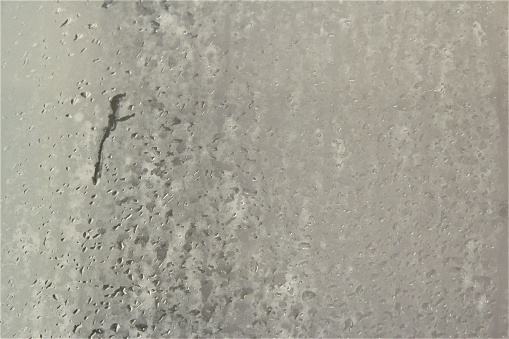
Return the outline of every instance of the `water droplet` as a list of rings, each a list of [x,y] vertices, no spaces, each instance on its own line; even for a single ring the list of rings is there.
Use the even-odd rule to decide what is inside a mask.
[[[316,297],[316,293],[313,292],[309,290],[307,290],[302,293],[302,300],[304,301],[308,301],[314,299]]]
[[[300,242],[298,245],[299,249],[309,249],[311,248],[311,244],[308,242]]]

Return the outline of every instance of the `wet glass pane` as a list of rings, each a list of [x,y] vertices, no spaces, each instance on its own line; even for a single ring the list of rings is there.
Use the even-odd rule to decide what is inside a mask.
[[[362,2],[235,2],[111,1],[1,1],[1,138],[2,144],[1,337],[434,337],[507,337],[507,230],[508,2]]]

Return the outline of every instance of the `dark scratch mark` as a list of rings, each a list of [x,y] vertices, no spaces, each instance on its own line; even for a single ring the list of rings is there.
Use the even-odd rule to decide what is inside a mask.
[[[110,6],[114,4],[113,0],[105,0],[102,5],[101,7],[106,9],[110,7]]]
[[[60,28],[66,25],[70,22],[70,19],[66,19],[61,25]]]
[[[107,138],[110,136],[111,132],[115,130],[118,122],[125,121],[135,116],[135,113],[121,118],[119,118],[118,114],[121,102],[126,95],[124,92],[123,94],[119,94],[110,99],[110,105],[112,112],[108,117],[108,125],[105,127],[103,136],[99,145],[98,155],[98,159],[95,165],[94,175],[92,179],[94,185],[97,185],[101,176],[102,164],[102,156],[104,144]]]

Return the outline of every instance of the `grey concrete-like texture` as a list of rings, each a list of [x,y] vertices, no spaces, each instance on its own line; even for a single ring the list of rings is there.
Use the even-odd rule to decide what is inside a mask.
[[[508,2],[221,2],[2,2],[2,219],[1,266],[2,337],[179,337],[183,336],[240,337],[439,337],[452,336],[507,337],[507,124]],[[100,177],[95,186],[92,178],[97,167]]]

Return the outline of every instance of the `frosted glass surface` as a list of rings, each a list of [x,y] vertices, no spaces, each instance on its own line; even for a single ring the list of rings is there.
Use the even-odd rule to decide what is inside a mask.
[[[507,246],[508,2],[359,2],[137,2],[133,1],[17,2],[1,1],[1,130],[2,134],[1,337],[8,337],[347,337],[507,337]]]

